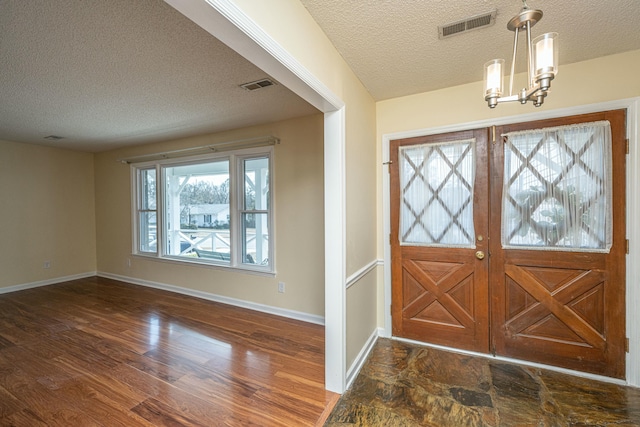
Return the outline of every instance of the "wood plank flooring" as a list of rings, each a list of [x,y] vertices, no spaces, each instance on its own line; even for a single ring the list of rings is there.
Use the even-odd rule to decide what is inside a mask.
[[[312,426],[322,422],[338,396],[324,390],[324,327],[103,278],[94,277],[24,291],[0,295],[0,426]]]

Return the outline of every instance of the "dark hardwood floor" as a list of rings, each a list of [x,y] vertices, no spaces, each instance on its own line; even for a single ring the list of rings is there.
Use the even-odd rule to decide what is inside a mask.
[[[0,295],[0,425],[5,426],[275,426],[312,426],[322,422],[338,396],[324,390],[324,327],[103,278],[94,277],[28,290]]]

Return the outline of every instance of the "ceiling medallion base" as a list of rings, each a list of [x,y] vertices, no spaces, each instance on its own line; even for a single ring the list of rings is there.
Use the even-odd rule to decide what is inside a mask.
[[[537,22],[541,20],[543,13],[540,9],[531,9],[523,8],[519,14],[515,16],[508,22],[507,27],[510,31],[521,30],[525,29],[527,21],[532,28]]]

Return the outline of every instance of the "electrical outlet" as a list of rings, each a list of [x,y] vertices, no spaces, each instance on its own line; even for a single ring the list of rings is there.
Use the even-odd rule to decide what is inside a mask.
[[[127,267],[130,268],[131,266],[131,259],[129,258],[127,258]]]
[[[285,291],[285,283],[283,282],[279,282],[278,285],[278,292],[280,293],[284,293]]]
[[[51,261],[44,261],[43,268],[45,269],[49,269],[51,266]]]

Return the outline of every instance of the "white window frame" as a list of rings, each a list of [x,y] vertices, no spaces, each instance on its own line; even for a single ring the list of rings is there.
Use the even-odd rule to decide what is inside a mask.
[[[155,209],[148,206],[145,207],[143,201],[143,196],[141,190],[143,181],[142,176],[143,172],[154,170],[155,173],[156,189],[158,180],[157,169],[153,167],[140,167],[135,170],[132,176],[133,186],[136,190],[132,201],[134,222],[136,225],[134,233],[140,233],[141,229],[140,224],[141,214],[154,212],[156,216],[156,252],[158,243],[157,237],[158,217],[158,212],[157,208],[159,201],[157,197],[157,190],[155,196]],[[153,255],[155,252],[147,250],[143,251],[139,245],[140,234],[136,234],[133,239],[137,242],[136,246],[139,254]]]
[[[256,274],[275,275],[275,211],[273,146],[268,146],[179,158],[155,160],[131,164],[132,210],[132,254],[145,258],[174,263],[203,265],[226,270],[239,270]],[[227,160],[229,164],[229,201],[231,258],[228,263],[204,258],[195,258],[167,254],[165,221],[166,215],[166,168],[217,161]],[[268,173],[269,177],[267,209],[256,210],[256,213],[266,213],[268,228],[268,261],[266,265],[242,263],[243,239],[241,222],[242,214],[248,211],[243,210],[244,196],[244,170],[242,166],[244,160],[267,158],[269,165]],[[156,234],[157,243],[155,252],[142,251],[140,245],[140,223],[141,171],[156,169]]]

